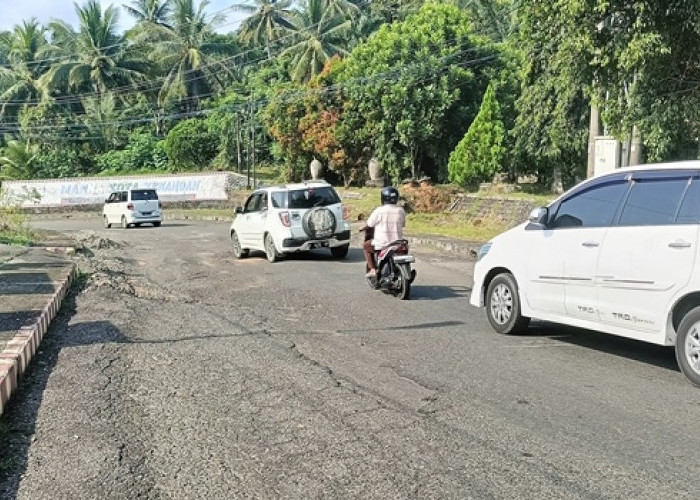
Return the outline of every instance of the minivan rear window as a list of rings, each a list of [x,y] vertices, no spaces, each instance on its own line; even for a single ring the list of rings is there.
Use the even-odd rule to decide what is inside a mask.
[[[132,190],[131,197],[132,201],[151,200],[157,200],[158,198],[157,194],[155,190]]]
[[[304,209],[322,206],[326,206],[336,204],[342,202],[335,190],[331,187],[310,187],[302,189],[289,191],[289,209]]]

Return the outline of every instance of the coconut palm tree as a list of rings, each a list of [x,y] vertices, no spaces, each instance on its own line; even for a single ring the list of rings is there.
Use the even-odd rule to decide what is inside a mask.
[[[45,30],[34,18],[14,27],[12,32],[3,34],[0,41],[0,46],[3,46],[6,61],[5,65],[0,66],[0,79],[4,84],[0,93],[0,117],[7,115],[15,115],[21,107],[37,102],[40,95],[39,77],[48,69],[48,63],[41,60],[40,53],[46,45]]]
[[[172,27],[157,25],[147,27],[135,40],[138,43],[149,42],[152,47],[150,57],[164,68],[166,74],[160,89],[158,99],[161,105],[171,99],[179,99],[184,110],[198,108],[200,99],[212,95],[214,87],[223,88],[219,73],[229,71],[216,56],[230,50],[230,45],[216,41],[214,35],[214,27],[225,19],[220,14],[211,16],[206,14],[205,10],[209,2],[204,0],[197,5],[194,0],[173,0]]]
[[[339,15],[327,15],[328,3],[324,0],[305,0],[300,10],[295,17],[295,26],[297,42],[282,52],[281,56],[292,56],[291,77],[294,82],[306,82],[321,71],[328,60],[335,55],[347,55],[347,51],[344,46],[348,40],[347,35],[351,25],[351,21]]]
[[[98,0],[88,0],[84,6],[75,5],[78,16],[79,26],[77,31],[70,25],[62,21],[54,21],[49,24],[53,42],[43,53],[56,60],[47,73],[42,76],[39,81],[47,95],[52,95],[57,92],[93,92],[97,95],[103,94],[113,87],[134,84],[143,79],[144,65],[142,61],[132,56],[125,37],[117,33],[118,12],[111,4],[103,12]]]
[[[39,150],[38,145],[7,138],[7,143],[6,147],[0,150],[0,180],[13,179],[27,179],[32,178],[34,170],[34,163]]]
[[[326,16],[343,16],[351,20],[357,18],[361,12],[360,7],[355,3],[349,0],[326,0],[325,13]]]
[[[291,8],[292,0],[252,0],[253,3],[239,3],[232,6],[238,10],[250,14],[241,24],[239,31],[239,36],[242,42],[250,44],[258,44],[265,47],[267,51],[268,59],[272,59],[271,44],[285,33],[294,30],[293,20],[295,13]]]
[[[172,0],[132,0],[130,5],[123,5],[127,13],[136,19],[137,23],[145,22],[165,26],[170,26],[169,22],[172,11]]]

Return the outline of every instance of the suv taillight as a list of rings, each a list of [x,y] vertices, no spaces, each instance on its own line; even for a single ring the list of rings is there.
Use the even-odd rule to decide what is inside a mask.
[[[126,210],[132,211],[134,210],[134,206],[133,203],[129,203],[126,208],[128,209]]]
[[[161,201],[158,201],[158,208],[161,209],[162,209],[162,205]]]
[[[343,205],[342,209],[343,219],[346,220],[348,219],[349,211],[348,207],[345,205]]]
[[[282,224],[286,227],[290,227],[291,223],[290,215],[288,211],[283,211],[279,213],[279,217],[281,221]]]

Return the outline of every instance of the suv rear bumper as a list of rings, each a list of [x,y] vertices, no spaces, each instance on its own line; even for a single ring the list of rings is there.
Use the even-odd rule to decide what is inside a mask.
[[[335,247],[349,245],[350,243],[350,230],[346,230],[335,234],[331,238],[321,239],[299,238],[286,238],[282,240],[282,251],[286,252],[305,251],[315,248],[322,247]]]

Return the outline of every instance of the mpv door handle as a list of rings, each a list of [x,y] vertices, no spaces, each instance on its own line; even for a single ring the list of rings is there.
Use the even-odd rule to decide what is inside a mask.
[[[599,246],[599,242],[593,241],[586,241],[582,243],[582,246],[590,248],[595,248]]]
[[[678,241],[671,242],[667,245],[671,248],[687,248],[691,247],[691,243],[681,240],[676,240]]]

